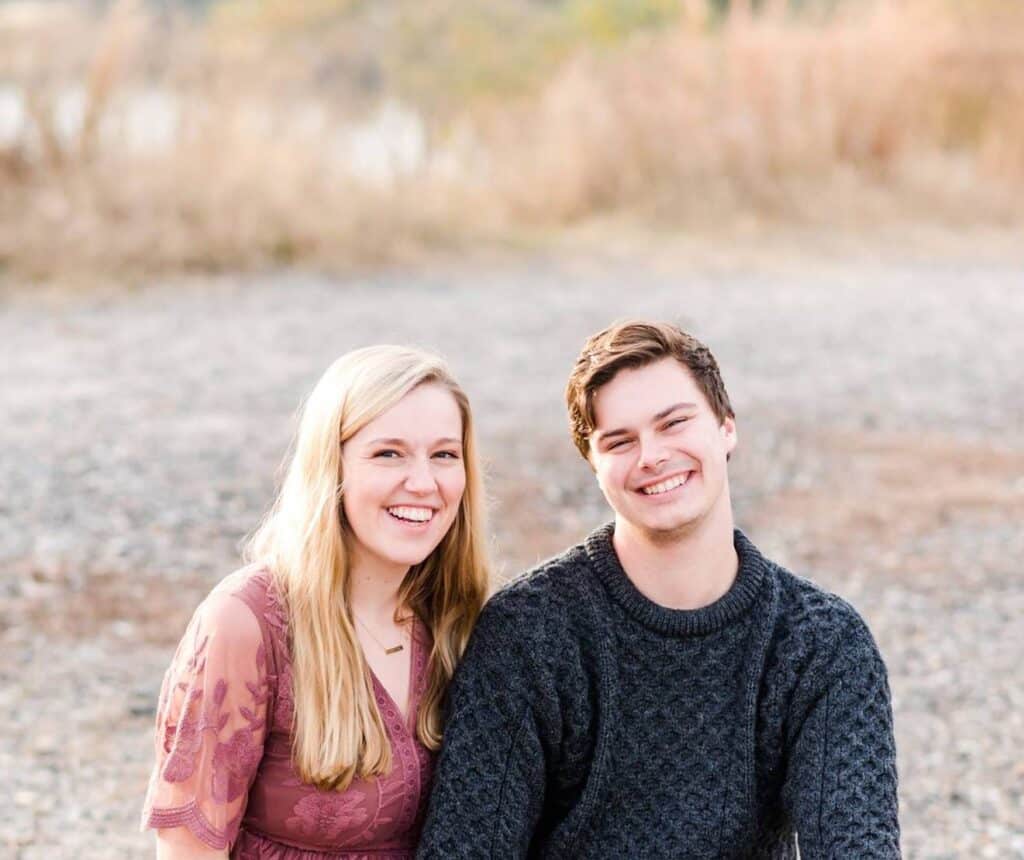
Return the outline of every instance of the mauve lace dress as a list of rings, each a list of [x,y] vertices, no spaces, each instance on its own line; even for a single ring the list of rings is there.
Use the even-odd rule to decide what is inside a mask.
[[[372,678],[376,699],[392,746],[394,766],[384,778],[354,781],[344,792],[322,791],[300,779],[290,760],[293,702],[286,613],[266,570],[250,566],[223,580],[197,609],[163,682],[157,714],[156,761],[143,811],[142,826],[152,828],[186,827],[197,839],[214,849],[230,849],[231,858],[286,860],[412,860],[421,827],[433,771],[433,756],[414,736],[415,717],[424,689],[431,638],[424,624],[416,620],[412,637],[409,715],[407,721],[376,677]]]

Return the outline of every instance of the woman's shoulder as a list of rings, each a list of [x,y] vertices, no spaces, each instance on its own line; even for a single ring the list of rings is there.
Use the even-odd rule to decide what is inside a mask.
[[[211,590],[208,597],[213,597],[225,594],[236,596],[262,595],[273,585],[273,576],[268,566],[262,563],[256,562],[237,569],[223,577]]]
[[[241,568],[225,576],[211,591],[199,606],[197,613],[203,620],[204,626],[243,632],[247,630],[251,633],[268,626],[273,630],[279,629],[283,632],[286,626],[286,616],[274,576],[266,565],[255,563]]]

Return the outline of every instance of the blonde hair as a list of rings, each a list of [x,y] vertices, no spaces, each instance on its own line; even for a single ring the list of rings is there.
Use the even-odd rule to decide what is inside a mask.
[[[363,348],[342,356],[328,368],[304,404],[287,472],[274,505],[245,548],[248,560],[266,562],[288,607],[295,708],[292,757],[300,777],[324,789],[345,789],[353,779],[384,775],[391,769],[391,749],[373,692],[369,672],[346,605],[350,558],[346,546],[347,527],[341,503],[342,470],[341,445],[420,384],[437,383],[453,395],[461,414],[466,486],[452,527],[427,559],[411,568],[400,586],[399,606],[413,611],[433,633],[426,690],[417,715],[416,734],[430,750],[441,745],[441,701],[487,594],[489,575],[484,538],[484,497],[469,402],[442,359],[419,349],[387,345]]]

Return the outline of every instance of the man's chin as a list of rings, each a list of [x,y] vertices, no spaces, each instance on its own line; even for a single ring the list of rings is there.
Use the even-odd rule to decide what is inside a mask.
[[[677,541],[691,534],[699,522],[699,518],[680,514],[671,517],[651,518],[638,518],[630,521],[632,529],[652,544],[663,545]]]
[[[659,545],[666,545],[676,543],[692,534],[696,530],[697,522],[692,520],[686,520],[677,523],[671,527],[649,530],[648,537],[652,544]]]

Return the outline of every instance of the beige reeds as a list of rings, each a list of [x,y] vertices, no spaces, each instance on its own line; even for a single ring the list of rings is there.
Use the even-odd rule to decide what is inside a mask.
[[[867,12],[850,9],[824,21],[795,18],[778,3],[755,15],[740,2],[719,29],[709,31],[705,22],[634,43],[612,56],[587,56],[567,65],[539,98],[520,106],[513,120],[490,124],[501,158],[495,160],[511,179],[508,193],[512,203],[534,217],[575,218],[601,208],[675,196],[678,209],[691,207],[690,196],[717,185],[746,196],[789,178],[806,179],[840,168],[879,174],[918,151],[944,146],[934,113],[949,96],[942,72],[942,60],[957,37],[948,20],[931,14],[923,4],[876,4]]]
[[[86,158],[95,153],[97,130],[114,92],[133,60],[132,52],[138,48],[144,36],[145,20],[138,0],[116,0],[109,12],[95,52],[86,71],[85,104],[78,142],[78,157]]]
[[[23,98],[27,119],[20,133],[0,144],[0,264],[19,277],[55,277],[71,272],[123,277],[128,273],[303,263],[332,267],[391,259],[449,243],[555,226],[616,209],[684,222],[743,212],[761,217],[856,221],[860,189],[899,201],[925,200],[928,217],[952,208],[965,218],[1024,217],[1024,13],[996,3],[943,0],[879,0],[842,4],[832,13],[794,14],[782,0],[759,5],[737,2],[723,21],[706,0],[681,1],[676,22],[611,43],[579,44],[542,81],[523,74],[520,92],[511,96],[506,75],[490,96],[479,84],[459,102],[381,77],[373,90],[352,81],[339,46],[359,47],[360,35],[324,1],[310,0],[316,26],[304,26],[296,7],[287,7],[287,38],[277,38],[273,15],[257,23],[222,14],[212,21],[157,29],[143,5],[122,0],[100,21],[70,12],[61,27],[7,29],[0,14],[0,76]],[[353,161],[346,135],[373,116],[374,104],[400,102],[409,113],[420,96],[423,144],[392,176],[369,175]],[[130,141],[117,122],[134,94],[157,92],[167,103],[162,134],[148,149]],[[69,129],[58,121],[58,104],[69,89],[82,93],[78,124]],[[561,26],[547,7],[543,24],[515,32],[553,34]],[[512,57],[529,56],[527,43],[509,45]],[[506,67],[466,57],[467,68]],[[489,34],[481,50],[505,48]]]

